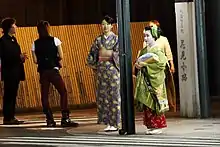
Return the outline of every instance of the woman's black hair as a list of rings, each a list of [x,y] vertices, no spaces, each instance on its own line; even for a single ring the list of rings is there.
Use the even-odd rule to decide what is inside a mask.
[[[6,34],[8,34],[10,29],[12,26],[12,25],[16,23],[16,20],[13,18],[6,17],[8,18],[4,18],[1,23],[1,28],[3,29],[3,33]]]
[[[114,19],[107,15],[106,15],[103,20],[104,20],[109,24],[113,24],[114,23]]]
[[[152,30],[151,26],[146,26],[145,29],[145,31]]]
[[[157,30],[155,31],[154,32],[152,26],[146,26],[145,28],[145,32],[146,31],[150,30],[151,33],[153,38],[156,40],[159,38],[160,38],[161,34],[161,28],[160,30],[157,26]]]
[[[158,29],[158,36],[164,35],[163,34],[163,32],[161,28],[159,26]]]

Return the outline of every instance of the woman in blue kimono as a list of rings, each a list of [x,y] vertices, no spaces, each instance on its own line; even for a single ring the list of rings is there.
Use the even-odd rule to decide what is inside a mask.
[[[120,105],[121,101],[120,92],[120,83],[119,60],[119,51],[118,36],[113,33],[112,30],[113,19],[109,16],[105,16],[101,24],[103,32],[101,35],[96,38],[90,50],[87,60],[88,65],[92,68],[96,70],[97,82],[97,87],[96,91],[97,103],[98,123],[104,123],[106,126],[105,131],[117,131],[119,126],[120,120]]]

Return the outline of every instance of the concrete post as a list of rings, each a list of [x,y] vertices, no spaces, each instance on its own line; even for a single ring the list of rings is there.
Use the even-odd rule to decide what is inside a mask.
[[[177,40],[178,63],[179,77],[180,99],[180,115],[183,117],[200,117],[200,107],[199,86],[198,72],[197,53],[197,48],[196,41],[195,8],[194,2],[189,2],[189,0],[185,0],[185,2],[181,1],[176,1],[175,6],[176,18]]]

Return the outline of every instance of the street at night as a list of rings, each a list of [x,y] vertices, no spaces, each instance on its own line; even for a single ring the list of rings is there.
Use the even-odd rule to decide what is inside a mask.
[[[74,119],[81,124],[78,128],[63,128],[59,127],[59,115],[56,115],[56,121],[58,122],[58,126],[55,128],[49,128],[45,127],[46,124],[44,119],[41,115],[29,116],[19,116],[20,120],[24,118],[26,124],[15,126],[8,126],[0,125],[0,147],[32,147],[36,146],[43,147],[63,147],[86,146],[90,147],[94,146],[119,146],[123,147],[130,146],[154,146],[161,147],[165,146],[169,147],[174,146],[176,147],[181,146],[201,147],[214,146],[220,146],[220,119],[209,119],[205,120],[195,119],[168,118],[168,127],[163,134],[157,135],[145,135],[145,128],[142,124],[142,118],[139,116],[136,117],[136,135],[118,135],[118,132],[107,133],[103,131],[105,126],[96,124],[97,120],[96,115],[80,115]]]

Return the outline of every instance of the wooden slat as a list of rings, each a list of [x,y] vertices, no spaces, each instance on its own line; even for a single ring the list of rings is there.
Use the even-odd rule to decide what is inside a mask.
[[[96,102],[95,93],[95,83],[94,76],[92,70],[85,65],[86,58],[89,50],[96,36],[97,36],[101,33],[101,29],[100,25],[77,25],[55,26],[51,26],[51,34],[59,38],[63,42],[62,44],[64,55],[63,67],[61,71],[62,76],[65,82],[67,88],[68,94],[69,105],[84,104],[90,104]],[[20,86],[18,94],[17,107],[22,109],[23,108],[37,108],[41,107],[40,93],[39,76],[37,72],[36,65],[33,63],[31,55],[31,47],[34,40],[38,37],[36,27],[25,27],[23,28],[18,28],[16,36],[20,45],[22,49],[22,52],[26,52],[29,56],[29,58],[25,64],[26,81],[22,82]],[[142,48],[143,42],[143,31],[145,23],[131,23],[131,36],[132,44],[133,60],[136,58],[138,50]],[[55,107],[59,106],[59,94],[52,85],[49,92],[51,107]],[[1,84],[0,91],[0,100],[2,100],[2,85]],[[0,101],[0,109],[2,109],[2,101]],[[114,26],[114,32],[116,32],[116,26]]]

